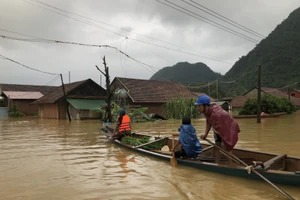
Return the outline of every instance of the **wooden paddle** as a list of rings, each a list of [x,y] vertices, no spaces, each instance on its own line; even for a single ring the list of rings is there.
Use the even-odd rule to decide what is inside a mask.
[[[175,140],[175,136],[173,133],[172,138],[172,156],[170,160],[171,165],[175,167],[177,166],[177,161],[175,157],[175,143],[174,138]]]
[[[237,162],[243,165],[248,169],[252,169],[250,170],[255,173],[255,174],[261,178],[273,187],[288,199],[293,200],[295,199],[281,189],[266,178],[261,174],[255,170],[252,166],[249,166],[243,161],[236,156],[230,153],[218,146],[214,144],[214,143],[207,139],[203,139],[206,141],[210,144],[213,145],[221,151],[222,153],[231,158]]]

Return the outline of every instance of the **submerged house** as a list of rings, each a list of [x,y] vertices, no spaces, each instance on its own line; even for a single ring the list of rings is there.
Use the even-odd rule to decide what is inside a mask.
[[[243,106],[247,99],[256,99],[258,90],[257,88],[254,88],[250,90],[243,95],[241,96],[237,96],[232,100],[230,104],[232,108],[232,110],[239,111]],[[300,100],[292,96],[289,97],[289,95],[275,88],[270,88],[262,87],[261,90],[261,94],[269,94],[276,97],[281,98],[286,98],[286,99],[290,98],[291,103],[295,105],[298,108],[300,108]]]
[[[300,90],[293,90],[289,92],[289,95],[292,97],[294,97],[300,100]]]
[[[141,107],[146,107],[149,109],[145,112],[148,114],[154,113],[156,114],[163,115],[163,104],[167,103],[171,99],[178,97],[189,98],[197,98],[197,95],[193,94],[189,89],[179,83],[168,81],[147,80],[117,77],[111,82],[111,90],[117,93],[125,94],[121,98],[117,98],[116,103],[122,104],[122,102],[126,102],[127,105],[132,108]]]
[[[67,108],[72,119],[99,119],[101,116],[101,108],[106,105],[105,99],[106,101],[107,96],[106,90],[92,80],[90,79],[81,81],[75,82],[69,84],[65,84],[64,88],[61,86],[56,88],[47,94],[40,98],[31,104],[38,106],[38,113],[40,118],[63,119],[68,119]],[[65,90],[65,97],[63,89]]]
[[[15,106],[17,107],[18,111],[26,115],[33,115],[38,113],[38,106],[36,105],[31,105],[33,102],[40,98],[44,95],[56,88],[55,86],[50,86],[28,85],[6,84],[0,84],[0,104],[1,110],[5,110],[4,109],[8,110]]]

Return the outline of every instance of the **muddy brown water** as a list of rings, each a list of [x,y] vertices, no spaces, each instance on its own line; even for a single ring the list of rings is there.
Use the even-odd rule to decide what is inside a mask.
[[[263,181],[256,181],[223,175],[183,166],[171,167],[169,162],[142,155],[132,151],[121,148],[110,143],[97,129],[103,125],[98,120],[79,121],[72,121],[70,125],[67,121],[63,121],[29,118],[18,119],[0,120],[0,200],[87,200],[110,199],[116,200],[137,199],[177,199],[181,200],[190,199],[231,199],[235,200],[242,199],[284,199],[279,193]],[[262,124],[257,124],[255,119],[238,119],[242,131],[239,136],[238,147],[252,150],[276,153],[286,153],[293,156],[300,157],[300,111],[295,114],[274,118],[262,119]],[[169,135],[176,132],[181,122],[180,120],[145,123],[136,123],[132,124],[134,131],[155,135]],[[300,200],[300,188],[289,186],[279,186],[295,198]],[[199,135],[204,132],[205,124],[204,119],[196,119],[192,121]],[[209,139],[213,138],[211,133]]]

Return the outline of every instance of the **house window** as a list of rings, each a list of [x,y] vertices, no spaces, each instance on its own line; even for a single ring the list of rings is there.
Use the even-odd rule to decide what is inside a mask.
[[[291,96],[295,97],[295,94],[291,94]]]

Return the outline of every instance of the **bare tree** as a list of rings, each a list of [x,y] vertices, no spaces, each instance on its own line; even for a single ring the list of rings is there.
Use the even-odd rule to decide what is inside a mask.
[[[103,62],[105,71],[104,72],[100,70],[98,66],[96,65],[97,70],[99,71],[105,76],[106,80],[107,97],[106,103],[107,103],[105,115],[104,120],[104,122],[112,122],[111,105],[111,101],[113,94],[113,93],[110,89],[110,82],[109,69],[106,62],[105,57],[104,55],[103,60]]]

